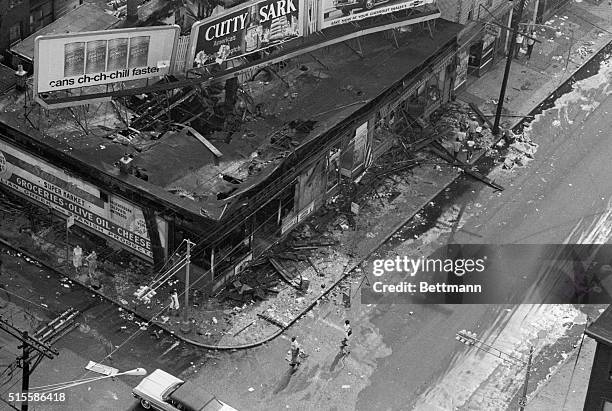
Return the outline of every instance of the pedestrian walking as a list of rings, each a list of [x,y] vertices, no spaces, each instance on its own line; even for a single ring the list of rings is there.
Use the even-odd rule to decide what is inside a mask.
[[[350,352],[349,345],[349,338],[352,334],[352,329],[350,324],[350,320],[345,320],[344,329],[344,338],[343,338],[341,346],[345,354],[347,354]]]
[[[73,252],[72,261],[75,268],[76,273],[78,274],[82,265],[83,252],[82,248],[78,245],[74,247]]]
[[[516,37],[516,41],[514,53],[514,57],[518,59],[518,56],[523,44],[524,40],[523,32],[519,32]]]
[[[535,44],[536,32],[532,30],[531,37],[527,39],[527,52],[526,56],[529,61],[530,58]]]
[[[290,347],[291,351],[291,355],[290,366],[294,367],[299,365],[300,363],[299,358],[300,348],[301,348],[295,336],[294,335],[291,339],[291,345]]]
[[[179,300],[177,290],[173,288],[173,291],[170,297],[170,303],[169,307],[171,312],[177,315],[180,308]]]

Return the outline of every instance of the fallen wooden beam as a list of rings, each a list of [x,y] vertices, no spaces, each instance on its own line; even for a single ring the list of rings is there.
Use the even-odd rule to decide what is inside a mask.
[[[285,328],[286,326],[286,324],[279,320],[269,316],[266,314],[264,314],[258,313],[257,316],[269,322],[274,325],[278,326],[280,328]]]
[[[280,263],[273,258],[269,258],[269,260],[272,265],[282,278],[290,285],[295,288],[299,290],[301,289],[299,285],[294,282],[293,279],[288,271],[284,269]]]
[[[324,276],[324,272],[323,274],[320,269],[316,266],[314,262],[310,257],[306,257],[307,260],[311,266],[319,276]]]
[[[477,172],[472,169],[472,165],[462,162],[453,158],[446,148],[439,143],[433,143],[430,148],[433,152],[441,158],[454,165],[460,168],[467,174],[500,191],[504,191],[504,188],[488,178],[481,173]]]
[[[214,155],[219,158],[223,156],[223,153],[222,153],[210,142],[205,138],[198,132],[190,126],[186,126],[185,128],[195,137],[210,150],[213,154]]]
[[[477,106],[477,105],[473,103],[469,103],[470,108],[472,108],[472,110],[476,112],[479,117],[488,124],[492,131],[493,128],[493,124],[491,122],[482,112]]]

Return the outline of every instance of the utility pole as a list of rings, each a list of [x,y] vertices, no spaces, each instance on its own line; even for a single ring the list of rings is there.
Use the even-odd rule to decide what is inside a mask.
[[[29,355],[30,353],[29,346],[25,342],[28,338],[28,334],[26,330],[23,334],[22,357],[22,394],[21,411],[28,411],[28,393],[29,387],[30,365],[29,361],[30,361]]]
[[[45,356],[51,359],[55,356],[60,354],[59,352],[37,338],[30,336],[27,331],[23,331],[15,327],[0,316],[0,328],[12,336],[21,341],[22,345],[17,348],[22,348],[22,357],[18,358],[21,362],[22,370],[22,390],[20,399],[21,401],[21,411],[28,411],[28,401],[29,377],[32,370],[30,366],[30,355],[32,350],[38,351],[40,356]]]
[[[191,246],[196,244],[187,239],[186,242],[187,243],[186,250],[186,262],[185,269],[186,267],[185,286],[185,293],[184,291],[185,305],[183,311],[183,322],[181,327],[181,331],[186,334],[191,331],[191,323],[189,319],[189,299],[190,277],[190,260]]]
[[[518,32],[518,30],[525,4],[527,0],[518,0],[521,1],[518,9],[515,22],[512,27],[512,33],[510,41],[504,75],[502,82],[499,99],[497,107],[496,115],[493,127],[493,134],[497,135],[499,132],[499,126],[507,84],[514,52],[516,45],[516,39]]]
[[[520,411],[524,411],[526,405],[527,399],[528,383],[530,375],[530,370],[532,361],[533,351],[533,347],[531,347],[526,369],[526,376],[523,388],[523,391],[522,396],[519,401]]]

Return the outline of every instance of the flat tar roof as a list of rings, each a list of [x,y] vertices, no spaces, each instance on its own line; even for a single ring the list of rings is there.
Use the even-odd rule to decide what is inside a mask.
[[[265,112],[263,116],[249,116],[230,137],[217,139],[208,136],[209,141],[223,154],[216,166],[214,154],[191,133],[184,129],[169,131],[156,140],[146,133],[137,136],[138,144],[124,145],[114,132],[108,130],[125,128],[118,119],[117,110],[107,103],[90,107],[88,112],[97,114],[98,120],[90,119],[87,127],[96,131],[86,134],[74,120],[74,113],[82,112],[82,108],[50,114],[56,120],[47,118],[45,137],[27,126],[27,121],[11,113],[22,110],[23,100],[16,100],[8,106],[0,100],[0,120],[13,125],[18,124],[21,129],[46,142],[82,161],[191,212],[198,213],[213,220],[219,220],[230,200],[217,195],[222,193],[234,196],[268,177],[291,151],[330,129],[375,98],[416,68],[455,37],[463,26],[439,18],[432,32],[422,30],[398,34],[398,49],[392,38],[385,37],[385,33],[376,33],[360,38],[363,58],[342,43],[311,53],[316,59],[307,54],[291,60],[287,69],[281,74],[283,81],[275,77],[249,82],[244,87]],[[119,175],[114,165],[127,151],[134,154],[134,164],[144,170],[149,177],[146,181],[130,176]],[[297,133],[286,124],[302,121],[312,122],[313,128],[309,132]]]

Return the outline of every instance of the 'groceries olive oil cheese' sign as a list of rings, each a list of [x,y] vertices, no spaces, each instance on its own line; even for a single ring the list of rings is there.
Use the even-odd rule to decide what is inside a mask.
[[[168,74],[173,61],[180,28],[175,26],[167,26],[71,33],[40,36],[35,39],[34,70],[34,84],[38,93],[115,83],[161,76]]]
[[[233,8],[222,14],[194,24],[191,36],[191,49],[190,54],[193,67],[204,67],[256,52],[302,36],[302,0],[265,0],[247,3]]]
[[[50,208],[66,218],[72,217],[79,226],[104,238],[112,240],[134,254],[149,261],[153,259],[152,246],[142,209],[135,204],[114,194],[102,192],[99,188],[65,172],[65,171],[0,140],[0,185],[13,191],[37,204]],[[167,222],[160,217],[156,217],[159,236],[164,250],[167,243]]]

